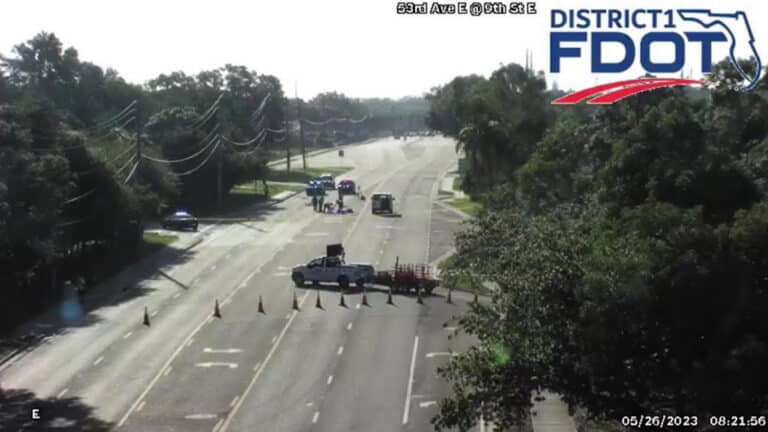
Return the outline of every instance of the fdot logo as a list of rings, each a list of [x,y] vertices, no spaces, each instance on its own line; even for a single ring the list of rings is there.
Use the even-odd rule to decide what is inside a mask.
[[[697,68],[702,73],[711,72],[713,47],[727,43],[730,61],[743,80],[741,91],[751,90],[761,78],[762,66],[748,19],[744,12],[718,13],[705,9],[662,10],[658,9],[573,9],[567,10],[553,9],[551,13],[550,54],[550,72],[559,74],[564,64],[575,59],[583,59],[588,51],[591,73],[623,73],[638,64],[649,74],[661,74],[678,73],[685,67],[687,50],[699,50],[701,61]],[[685,85],[701,85],[705,83],[697,80],[666,78],[643,78],[600,85],[570,94],[555,100],[552,104],[574,104],[589,99],[588,104],[609,104],[641,92],[658,88]],[[737,63],[736,51],[747,52],[756,64],[754,76],[749,76]],[[604,47],[609,44],[622,47],[623,56],[620,60],[607,61],[604,55]],[[656,50],[673,47],[673,60],[663,62],[655,61],[651,54]],[[629,29],[642,30],[643,36],[634,39],[625,32]]]

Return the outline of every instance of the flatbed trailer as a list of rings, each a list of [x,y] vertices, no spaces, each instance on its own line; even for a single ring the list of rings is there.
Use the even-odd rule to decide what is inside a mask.
[[[439,285],[439,280],[433,277],[431,266],[420,264],[402,264],[396,263],[392,270],[377,271],[374,276],[373,282],[382,285],[390,287],[393,293],[402,292],[407,292],[420,290],[429,294]]]

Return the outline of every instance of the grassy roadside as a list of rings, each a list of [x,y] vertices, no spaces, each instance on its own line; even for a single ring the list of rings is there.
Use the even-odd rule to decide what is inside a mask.
[[[282,170],[271,170],[267,177],[267,181],[282,182],[305,183],[323,174],[328,173],[335,176],[345,173],[353,169],[352,167],[309,167],[305,169],[293,169],[289,172]]]
[[[145,232],[143,235],[143,243],[139,259],[167,246],[178,240],[178,236],[172,235],[162,234],[151,232]]]
[[[457,209],[474,217],[478,215],[482,207],[480,203],[473,201],[469,198],[453,198],[446,203]]]
[[[446,273],[455,260],[455,256],[452,255],[444,260],[437,264],[440,274],[441,286],[445,288],[474,294],[475,292],[479,295],[484,295],[486,296],[491,294],[491,290],[481,282],[467,275],[459,275],[448,273]]]

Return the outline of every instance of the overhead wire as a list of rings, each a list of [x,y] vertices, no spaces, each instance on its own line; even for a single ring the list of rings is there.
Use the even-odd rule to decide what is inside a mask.
[[[217,140],[216,144],[209,154],[202,163],[197,166],[196,167],[184,172],[180,173],[176,173],[177,176],[184,176],[189,175],[195,172],[203,167],[210,159],[216,152],[221,142],[221,140]]]
[[[72,198],[63,202],[62,205],[67,205],[85,198],[89,196],[96,191],[96,187],[95,187],[90,190],[78,196]]]
[[[271,98],[271,93],[268,93],[264,98],[257,109],[254,112],[251,116],[251,119],[254,119],[261,115],[261,111],[263,110],[266,105],[267,101]]]
[[[179,159],[171,160],[167,160],[156,158],[142,154],[142,158],[148,160],[159,163],[169,164],[185,162],[195,158],[206,151],[215,141],[215,139],[211,139],[204,147],[193,154],[183,158]],[[220,136],[217,135],[215,138]]]
[[[132,169],[124,181],[125,184],[127,184],[132,177],[136,171],[139,165],[139,161],[135,162]]]
[[[243,142],[236,142],[227,138],[222,136],[222,139],[228,143],[237,146],[243,147],[247,147],[249,146],[258,140],[264,138],[262,137],[266,135],[266,130],[262,130],[262,131],[258,133],[255,137],[250,140]]]
[[[126,115],[132,114],[135,110],[134,107],[137,103],[137,100],[134,100],[126,107],[117,114],[110,118],[101,122],[99,122],[94,126],[82,129],[85,131],[91,130],[102,129],[120,121],[120,119]]]
[[[136,160],[137,156],[135,155],[134,155],[125,162],[122,167],[116,170],[115,173],[116,174],[118,175],[122,173],[130,164]]]

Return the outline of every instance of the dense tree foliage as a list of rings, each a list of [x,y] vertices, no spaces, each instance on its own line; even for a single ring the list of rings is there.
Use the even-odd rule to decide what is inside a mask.
[[[366,138],[402,129],[421,129],[428,106],[422,97],[399,100],[356,100],[334,92],[321,94],[309,101],[286,99],[279,78],[233,64],[191,75],[178,71],[162,74],[142,85],[129,84],[115,71],[81,60],[75,48],[66,48],[53,33],[41,33],[15,47],[11,56],[0,57],[0,269],[3,300],[0,310],[0,333],[24,319],[33,311],[58,298],[62,281],[80,276],[99,277],[115,270],[138,251],[143,218],[160,216],[173,207],[210,207],[217,201],[219,165],[224,195],[235,185],[265,176],[267,159],[298,143],[298,128],[293,125],[301,108],[308,146]],[[139,142],[142,158],[138,157]]]
[[[435,425],[468,430],[480,415],[506,430],[525,421],[532,395],[544,388],[562,394],[571,407],[585,410],[589,417],[613,422],[625,415],[648,413],[687,415],[754,415],[768,412],[768,377],[760,370],[768,361],[768,328],[761,314],[768,306],[768,202],[765,195],[768,101],[764,79],[756,92],[736,93],[731,90],[737,78],[728,62],[720,62],[706,79],[712,84],[705,90],[676,89],[647,92],[610,106],[575,113],[565,106],[562,113],[549,109],[545,129],[531,125],[530,148],[512,133],[498,142],[491,137],[456,134],[458,121],[462,129],[476,127],[478,110],[469,110],[487,81],[475,80],[477,87],[460,99],[439,97],[451,84],[432,96],[432,122],[446,134],[458,136],[467,153],[502,155],[509,160],[485,166],[509,166],[494,174],[470,170],[476,185],[486,181],[485,210],[457,238],[458,252],[446,277],[494,282],[490,302],[477,304],[461,320],[461,328],[478,337],[479,343],[440,372],[453,383],[454,395],[443,402]],[[527,114],[515,112],[512,100],[501,106],[489,97],[482,102],[497,109],[486,115],[508,125],[498,127],[507,130]],[[539,98],[547,100],[549,95],[539,86]],[[542,107],[531,102],[533,109],[541,115]],[[458,109],[446,109],[446,99]],[[533,80],[532,73],[518,82]],[[495,149],[505,145],[507,154]],[[589,121],[576,120],[587,114]]]

